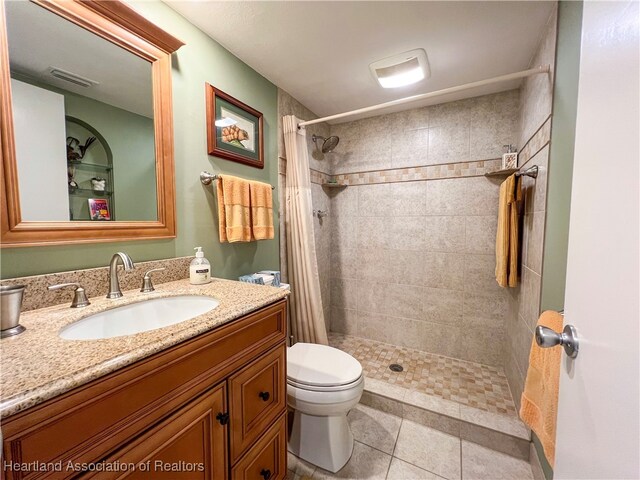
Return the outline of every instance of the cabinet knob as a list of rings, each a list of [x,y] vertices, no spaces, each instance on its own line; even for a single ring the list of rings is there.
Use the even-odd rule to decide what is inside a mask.
[[[262,469],[260,472],[260,474],[263,478],[265,480],[269,480],[271,477],[271,471],[268,469]]]
[[[216,418],[222,426],[228,424],[229,420],[229,415],[230,414],[221,412],[217,414]]]
[[[265,402],[269,400],[270,396],[269,392],[261,392],[260,391],[259,396]]]

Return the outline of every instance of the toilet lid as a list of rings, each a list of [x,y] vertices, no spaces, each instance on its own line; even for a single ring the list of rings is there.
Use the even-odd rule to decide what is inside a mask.
[[[362,365],[350,355],[335,348],[323,345],[304,343],[297,343],[287,350],[287,379],[300,384],[318,386],[336,386],[348,384],[357,380],[362,374]]]

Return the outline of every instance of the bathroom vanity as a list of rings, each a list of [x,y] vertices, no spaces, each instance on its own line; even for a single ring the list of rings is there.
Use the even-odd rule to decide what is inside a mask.
[[[158,286],[155,293],[126,292],[121,300],[93,299],[91,306],[74,310],[65,305],[27,312],[21,319],[28,331],[3,342],[2,402],[3,461],[15,466],[4,470],[4,479],[60,478],[249,479],[282,479],[286,477],[286,292],[275,288],[219,280],[198,288],[183,280]],[[128,336],[88,341],[69,341],[58,338],[59,329],[79,319],[114,306],[182,294],[208,295],[221,301],[218,307],[210,312],[169,327]]]

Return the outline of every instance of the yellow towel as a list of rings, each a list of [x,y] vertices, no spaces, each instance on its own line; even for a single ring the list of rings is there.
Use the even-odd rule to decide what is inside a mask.
[[[519,203],[522,197],[521,179],[514,174],[508,177],[500,186],[498,221],[496,240],[496,266],[495,273],[498,284],[503,287],[517,287],[518,281],[519,224]]]
[[[221,179],[217,179],[217,192],[219,223],[219,234],[220,242],[246,242],[251,241],[250,196],[249,182],[236,177],[226,175]]]
[[[538,436],[550,465],[554,466],[555,456],[556,422],[557,418],[559,383],[562,349],[558,347],[544,349],[538,346],[533,338],[529,359],[529,364],[524,391],[521,397],[520,417]],[[545,311],[538,320],[537,325],[542,325],[552,329],[557,332],[561,332],[563,327],[563,318],[558,312],[550,311]]]
[[[273,215],[272,196],[272,188],[270,184],[258,182],[250,182],[251,225],[252,229],[252,239],[258,240],[273,239],[274,237]]]

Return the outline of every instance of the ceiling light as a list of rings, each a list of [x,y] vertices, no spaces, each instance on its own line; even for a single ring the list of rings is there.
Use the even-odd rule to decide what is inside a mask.
[[[55,67],[50,67],[48,71],[53,76],[59,79],[87,88],[99,84],[99,82],[81,76]]]
[[[371,63],[369,67],[372,73],[376,79],[383,88],[396,88],[416,83],[430,76],[430,71],[426,53],[424,49],[415,49],[401,54],[390,57]]]

